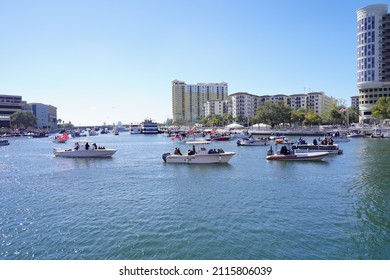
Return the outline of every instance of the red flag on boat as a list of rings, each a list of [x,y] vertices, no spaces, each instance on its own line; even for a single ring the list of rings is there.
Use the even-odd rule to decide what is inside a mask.
[[[189,130],[188,134],[191,135],[195,134],[194,133],[194,130]]]

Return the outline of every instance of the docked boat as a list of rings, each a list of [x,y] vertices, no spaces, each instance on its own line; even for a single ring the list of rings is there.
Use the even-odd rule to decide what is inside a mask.
[[[359,130],[354,130],[350,132],[347,136],[347,137],[352,138],[363,138],[365,137],[365,133],[363,131]]]
[[[77,142],[76,142],[74,147],[73,148],[63,149],[65,148],[59,149],[53,149],[53,152],[56,157],[82,158],[108,158],[115,154],[117,150],[115,149],[108,149],[104,147],[98,147],[95,143],[91,145],[88,144],[88,142],[82,143],[81,145]]]
[[[222,135],[218,136],[214,136],[210,139],[217,141],[228,141],[233,140],[234,136],[228,135]]]
[[[217,150],[211,149],[207,151],[203,146],[200,150],[196,151],[193,150],[185,154],[181,154],[180,151],[175,150],[174,154],[169,153],[165,153],[162,155],[163,161],[167,163],[202,164],[211,164],[226,163],[236,154],[233,152],[225,152],[221,149]]]
[[[46,133],[41,131],[42,132],[36,132],[30,137],[35,138],[42,138],[50,136]]]
[[[251,137],[239,139],[237,142],[237,145],[240,146],[265,146],[270,145],[270,142],[268,138],[254,138],[253,136],[249,136]]]
[[[329,153],[327,152],[311,152],[303,153],[305,152],[297,153],[296,153],[294,149],[288,149],[287,146],[283,145],[280,150],[274,152],[271,146],[267,153],[266,159],[268,160],[289,161],[319,161],[323,159],[329,155]]]
[[[131,124],[130,127],[130,134],[141,134],[141,129],[139,124]]]
[[[320,152],[326,152],[332,154],[339,154],[339,155],[343,153],[343,151],[344,150],[340,149],[338,144],[326,144],[328,145],[321,144],[317,145],[311,144],[298,144],[297,146],[293,147],[296,153],[301,153]]]
[[[350,138],[347,137],[347,134],[343,134],[338,131],[334,132],[328,132],[326,137],[328,137],[335,143],[346,142],[350,142]]]
[[[185,144],[194,145],[201,145],[210,144],[211,142],[210,140],[199,138],[195,138],[197,139],[187,139],[189,140],[185,141]]]
[[[147,119],[141,125],[141,130],[143,134],[158,134],[158,127],[157,123],[152,121],[153,120]]]
[[[9,145],[9,141],[6,139],[0,139],[0,146],[5,146]]]
[[[88,132],[88,135],[91,136],[95,136],[99,135],[99,132],[94,129],[90,129]]]
[[[373,138],[384,138],[384,132],[383,130],[379,128],[375,128],[372,133],[370,137]]]

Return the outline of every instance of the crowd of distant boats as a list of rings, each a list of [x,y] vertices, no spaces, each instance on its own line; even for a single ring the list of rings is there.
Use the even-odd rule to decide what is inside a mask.
[[[162,158],[165,163],[202,164],[219,163],[227,163],[236,153],[231,151],[225,151],[221,148],[217,149],[206,149],[207,143],[236,140],[237,146],[270,146],[265,155],[267,160],[292,161],[322,160],[332,154],[342,154],[343,152],[336,142],[348,142],[352,138],[362,137],[381,138],[390,138],[390,131],[385,127],[359,127],[355,126],[349,129],[342,129],[335,127],[331,127],[325,130],[253,130],[235,124],[224,128],[206,128],[195,126],[191,128],[173,127],[164,130],[164,135],[180,144],[192,145],[192,148],[182,153],[178,147],[172,152],[162,153]],[[75,145],[72,147],[52,149],[55,157],[87,158],[104,158],[113,156],[118,150],[97,145],[93,140],[93,136],[110,133],[117,135],[124,131],[131,134],[157,134],[162,132],[154,121],[146,121],[141,124],[133,124],[125,129],[115,127],[111,130],[98,128],[92,128],[84,130],[79,129],[67,131],[61,131],[52,137],[52,143],[65,143],[70,139],[74,139]],[[19,136],[28,136],[32,138],[49,137],[44,131],[32,132],[19,132]],[[316,135],[312,143],[308,143],[302,137],[297,141],[290,141],[288,136],[300,135],[303,137],[311,135]],[[6,135],[2,135],[0,146],[10,145]],[[91,136],[86,140],[77,139],[84,136]]]

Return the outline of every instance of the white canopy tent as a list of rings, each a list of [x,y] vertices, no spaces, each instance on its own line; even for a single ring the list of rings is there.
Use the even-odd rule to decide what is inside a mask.
[[[231,124],[230,124],[226,126],[225,125],[225,129],[240,129],[245,127],[237,123],[233,123]]]
[[[259,124],[255,124],[251,126],[252,129],[257,130],[264,130],[271,129],[271,126],[263,123],[257,123]]]

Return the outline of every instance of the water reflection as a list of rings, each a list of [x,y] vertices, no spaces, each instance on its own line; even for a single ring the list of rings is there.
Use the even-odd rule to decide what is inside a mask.
[[[354,214],[359,222],[356,227],[356,232],[351,233],[354,241],[356,242],[356,246],[360,247],[366,252],[366,255],[362,254],[359,258],[364,259],[390,259],[390,221],[389,217],[390,209],[390,175],[389,171],[390,165],[390,151],[389,147],[390,143],[387,139],[371,139],[366,141],[359,151],[360,172],[358,176],[351,184],[350,192],[356,199],[353,216]]]

